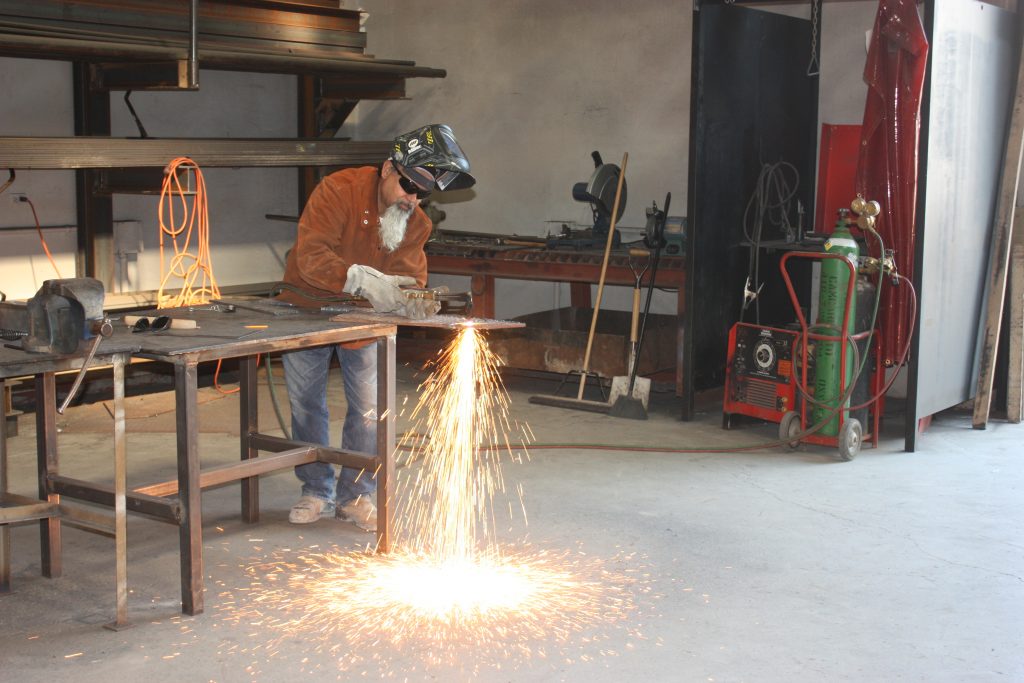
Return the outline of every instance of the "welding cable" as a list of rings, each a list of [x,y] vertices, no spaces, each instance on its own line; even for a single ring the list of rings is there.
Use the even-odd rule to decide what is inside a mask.
[[[213,271],[209,241],[208,205],[204,178],[197,164],[187,157],[177,157],[166,166],[158,207],[160,264],[161,279],[157,300],[158,308],[177,307],[204,304],[211,298],[221,298]],[[182,186],[178,171],[193,172],[195,179],[195,191],[191,192]],[[177,295],[163,294],[171,278],[181,278],[182,286]],[[169,261],[165,261],[165,241],[169,242],[174,252]],[[180,205],[182,214],[179,222],[175,218],[175,205]],[[190,210],[188,199],[189,193],[194,195]],[[193,246],[193,239],[196,254],[189,251]],[[168,218],[165,223],[165,210]]]
[[[214,375],[213,381],[215,389],[220,393],[225,395],[229,395],[237,393],[240,391],[240,386],[228,390],[222,389],[219,383],[219,375],[223,359],[218,359]],[[258,368],[260,354],[256,354],[256,363]]]
[[[564,443],[532,443],[521,447],[526,451],[551,450],[588,450],[685,454],[696,454],[703,453],[722,454],[744,452],[773,452],[781,447],[786,447],[822,429],[841,408],[837,408],[818,423],[803,431],[786,438],[747,445],[705,446],[682,448],[666,446],[630,444]],[[507,444],[482,444],[476,447],[481,451],[507,451],[514,450]],[[422,446],[401,443],[395,448],[412,451]]]
[[[49,249],[46,241],[43,235],[40,222],[34,205],[30,199],[25,195],[21,201],[28,203],[33,215],[37,231],[42,247],[51,265],[56,273],[58,278],[62,277],[59,270]]]
[[[781,227],[787,236],[793,233],[789,219],[790,203],[799,189],[800,175],[795,166],[788,162],[780,161],[774,164],[763,164],[755,185],[755,189],[750,198],[744,212],[742,223],[744,234],[750,246],[748,274],[751,289],[756,292],[759,288],[760,253],[763,229],[766,223],[774,227]],[[760,324],[759,297],[752,300],[755,305],[755,321]],[[741,313],[741,323],[750,301],[745,300]],[[786,177],[785,171],[790,171],[793,176],[792,186]],[[754,217],[751,221],[751,209],[756,207]]]
[[[903,366],[908,356],[913,336],[909,335],[896,365],[894,366],[897,370],[892,375],[881,390],[876,395],[860,405],[855,406],[851,406],[850,410],[858,410],[867,407],[887,394],[898,375],[898,369]],[[906,283],[909,288],[911,303],[909,315],[909,329],[913,330],[914,325],[916,324],[917,306],[917,299],[916,290],[910,280],[901,274],[893,273],[892,275],[898,279]]]
[[[15,181],[16,177],[16,173],[14,169],[8,169],[9,173],[9,178],[0,188],[0,194],[7,190]]]

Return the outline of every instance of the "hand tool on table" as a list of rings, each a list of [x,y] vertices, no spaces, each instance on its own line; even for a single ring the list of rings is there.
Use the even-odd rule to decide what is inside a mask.
[[[133,334],[151,334],[155,336],[172,336],[182,338],[209,338],[237,340],[252,336],[268,328],[268,325],[246,325],[245,328],[249,331],[238,334],[218,334],[199,331],[197,321],[191,319],[175,318],[164,315],[159,316],[125,316],[124,321],[130,327]],[[173,330],[181,331],[176,334]]]
[[[242,309],[276,317],[280,316],[297,315],[302,311],[289,303],[272,299],[264,299],[248,301],[213,299],[210,303],[219,307],[211,310],[219,310],[226,313],[230,313],[237,309]]]
[[[163,315],[125,315],[122,320],[134,333],[150,331],[152,332],[169,329],[196,329],[198,325],[197,321],[192,319],[175,317]]]
[[[46,279],[35,295],[24,302],[0,302],[0,338],[19,342],[11,347],[34,353],[49,353],[63,355],[75,353],[81,341],[90,339],[97,333],[93,331],[94,324],[106,319],[103,311],[104,289],[101,281],[91,278]]]

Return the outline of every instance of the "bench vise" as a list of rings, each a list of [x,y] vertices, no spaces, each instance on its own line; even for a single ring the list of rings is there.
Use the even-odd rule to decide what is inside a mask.
[[[110,322],[103,313],[104,289],[102,282],[93,278],[47,279],[34,296],[24,302],[7,302],[6,297],[0,298],[0,337],[9,342],[21,342],[10,346],[34,353],[50,353],[64,355],[75,353],[83,340],[88,340],[98,335],[108,336],[112,330]]]

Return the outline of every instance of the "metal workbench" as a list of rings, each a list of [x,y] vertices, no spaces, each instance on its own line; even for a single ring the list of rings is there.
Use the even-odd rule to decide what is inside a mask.
[[[124,495],[126,509],[179,527],[182,611],[190,616],[203,612],[203,563],[201,509],[201,490],[237,481],[241,483],[241,516],[252,524],[259,519],[259,475],[319,460],[359,468],[377,479],[378,551],[390,549],[391,496],[393,485],[395,341],[396,327],[390,324],[332,322],[324,315],[298,313],[276,316],[248,311],[228,314],[209,310],[165,309],[148,313],[195,320],[199,328],[171,330],[133,334],[124,323],[115,323],[115,334],[99,348],[115,365],[115,401],[123,402],[123,365],[127,354],[173,365],[176,413],[177,479],[135,488]],[[368,455],[266,435],[259,432],[256,370],[258,355],[363,340],[376,343],[378,366],[377,413],[379,417],[376,454]],[[201,362],[240,358],[240,462],[202,469],[198,444],[199,424],[197,370]],[[55,502],[65,496],[102,506],[115,506],[117,498],[109,488],[60,475],[57,465],[55,436],[53,372],[81,365],[81,359],[64,359],[52,368],[21,363],[19,372],[4,372],[1,377],[36,374],[39,429],[40,497]],[[44,575],[59,575],[61,516],[51,516],[43,522]],[[123,407],[115,407],[115,449],[122,461],[125,450]],[[119,578],[119,612],[122,585]],[[123,484],[123,467],[118,470]]]

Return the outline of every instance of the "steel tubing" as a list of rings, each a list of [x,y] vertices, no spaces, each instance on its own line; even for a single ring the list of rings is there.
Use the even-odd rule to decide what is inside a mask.
[[[357,142],[340,140],[230,139],[133,139],[94,137],[0,137],[0,156],[3,166],[20,169],[69,169],[123,167],[162,167],[176,157],[187,156],[203,167],[277,167],[361,165],[378,163],[386,157],[391,143],[381,141]]]

